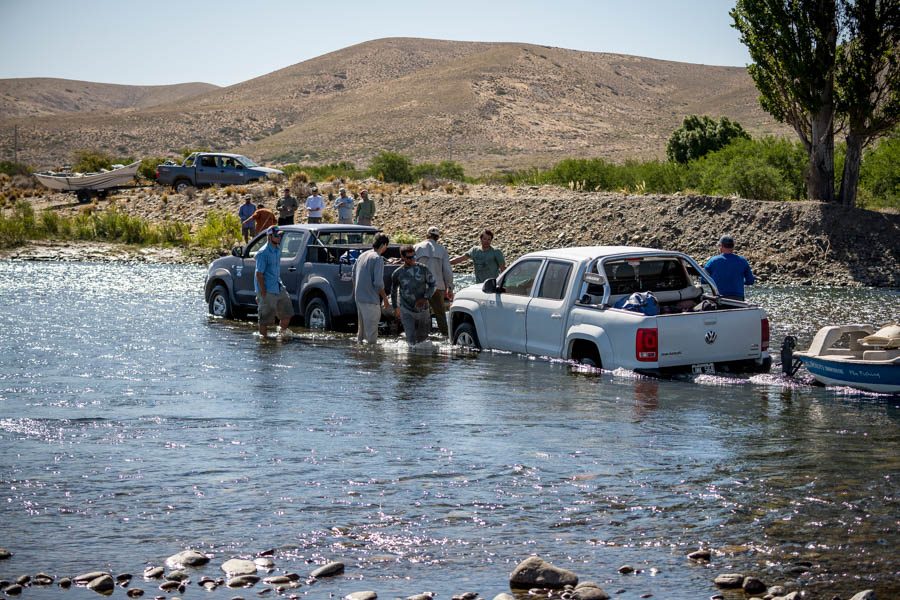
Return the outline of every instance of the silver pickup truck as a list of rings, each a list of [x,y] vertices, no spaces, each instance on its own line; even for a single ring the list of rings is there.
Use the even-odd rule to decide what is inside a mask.
[[[156,172],[156,182],[162,185],[171,185],[177,193],[181,193],[189,187],[200,187],[208,185],[242,185],[254,182],[261,182],[274,175],[284,175],[283,171],[258,165],[247,157],[238,154],[193,152],[179,165],[168,162],[158,166]]]
[[[350,225],[281,225],[283,231],[281,263],[281,278],[293,303],[295,313],[302,316],[307,327],[317,329],[331,329],[346,322],[355,320],[357,315],[352,286],[352,269],[358,254],[370,249],[379,230],[373,227]],[[205,298],[211,315],[229,318],[241,318],[257,311],[254,285],[255,257],[267,240],[264,232],[258,235],[245,246],[233,248],[232,255],[220,258],[210,264],[205,285]],[[391,274],[400,265],[385,265],[385,288],[389,291]],[[390,245],[384,255],[385,259],[399,258],[399,245]]]

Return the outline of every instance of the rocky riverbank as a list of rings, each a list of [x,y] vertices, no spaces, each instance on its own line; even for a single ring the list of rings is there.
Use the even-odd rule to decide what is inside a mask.
[[[165,566],[149,564],[138,577],[130,573],[112,574],[102,570],[89,571],[79,575],[59,577],[45,573],[19,575],[13,580],[0,579],[0,590],[7,596],[14,597],[23,594],[27,588],[45,588],[54,584],[63,589],[81,586],[105,596],[112,596],[120,588],[125,596],[132,599],[155,593],[154,600],[164,600],[168,597],[158,593],[186,595],[192,582],[208,593],[220,588],[232,591],[253,588],[256,596],[272,595],[294,600],[307,593],[302,588],[311,586],[320,581],[344,575],[355,580],[363,580],[362,574],[348,572],[345,562],[333,561],[314,567],[307,575],[276,568],[276,549],[265,550],[255,555],[229,558],[216,567],[213,557],[198,551],[188,549],[166,558]],[[584,580],[572,571],[557,567],[537,556],[529,556],[517,565],[503,585],[509,589],[493,596],[493,600],[515,600],[521,598],[540,597],[563,600],[609,600],[612,596],[597,582]],[[717,574],[711,582],[717,589],[738,591],[748,596],[770,600],[798,600],[811,597],[800,589],[794,580],[781,585],[770,585],[756,577],[730,572]],[[640,593],[640,574],[657,575],[660,569],[636,569],[630,565],[622,565],[617,571],[619,581],[610,574],[604,582],[616,595]],[[343,600],[376,600],[379,594],[374,590],[360,590],[344,595]],[[708,564],[714,553],[702,548],[687,555],[685,560]],[[478,591],[464,591],[452,596],[451,600],[485,600]],[[850,600],[878,600],[872,589],[856,593]],[[404,600],[431,600],[437,595],[428,591],[407,596]],[[0,560],[12,558],[12,553],[0,548]],[[710,596],[711,600],[723,600],[727,597],[720,592]],[[651,598],[653,593],[642,593],[639,598]],[[231,596],[231,600],[243,600],[243,596]],[[620,587],[622,581],[630,581],[625,587]],[[156,588],[157,593],[144,588]]]
[[[445,184],[428,189],[369,181],[346,185],[352,190],[369,187],[378,209],[374,223],[390,234],[410,233],[422,238],[427,227],[437,225],[452,255],[460,254],[476,243],[479,229],[486,227],[496,232],[495,245],[503,250],[508,263],[525,252],[552,247],[583,245],[635,245],[684,251],[702,262],[715,253],[715,242],[722,233],[731,233],[737,241],[736,251],[749,260],[760,284],[900,287],[900,215],[868,211],[810,202],[772,202],[693,195],[641,195],[573,190],[552,186],[524,186]],[[245,191],[273,206],[278,189],[270,183],[235,189],[204,190],[186,195],[173,194],[169,188],[158,187],[127,191],[94,207],[103,211],[112,201],[129,213],[156,222],[172,219],[200,225],[209,209],[236,212]],[[37,210],[46,208],[71,213],[84,209],[67,194],[49,194],[29,198]],[[209,257],[174,253],[160,257],[165,261],[202,262]],[[36,253],[52,258],[53,252],[45,245],[42,250],[16,250],[5,255],[25,259]],[[334,182],[318,184],[324,195],[343,184]],[[63,260],[72,253],[60,250]]]

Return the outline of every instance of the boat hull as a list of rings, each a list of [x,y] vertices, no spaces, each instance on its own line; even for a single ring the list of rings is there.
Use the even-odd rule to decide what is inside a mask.
[[[118,169],[92,175],[48,175],[35,173],[34,177],[45,186],[54,190],[66,191],[89,190],[100,190],[125,185],[134,178],[140,165],[139,161]]]
[[[860,362],[839,361],[799,355],[798,357],[807,369],[817,380],[826,385],[836,385],[847,386],[868,391],[883,393],[900,393],[900,364],[875,364]]]

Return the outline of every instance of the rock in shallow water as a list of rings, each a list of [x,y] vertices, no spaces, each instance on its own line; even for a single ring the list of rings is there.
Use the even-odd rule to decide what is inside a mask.
[[[557,589],[569,585],[577,585],[579,576],[570,571],[556,567],[537,556],[532,556],[521,562],[510,575],[510,586],[521,588],[538,586]]]
[[[114,581],[111,575],[107,574],[103,574],[103,575],[92,580],[87,584],[87,588],[95,592],[106,595],[111,594],[115,587]]]
[[[597,583],[588,581],[580,583],[576,586],[572,594],[572,598],[576,600],[610,600],[610,595],[603,590]]]
[[[376,592],[372,591],[358,591],[347,595],[343,598],[346,600],[376,600],[377,596]]]
[[[132,588],[127,591],[126,594],[129,598],[138,598],[144,595],[144,591],[142,589],[138,588]]]
[[[0,549],[0,560],[3,560],[8,559],[12,557],[12,553],[5,549],[1,548]]]
[[[23,587],[18,584],[12,584],[3,589],[4,593],[10,596],[16,596],[22,593]]]
[[[699,550],[692,552],[687,555],[688,558],[694,560],[702,560],[709,561],[711,558],[711,552],[708,550]]]
[[[108,574],[107,572],[91,572],[80,575],[74,578],[74,582],[78,585],[86,585],[93,580]]]
[[[171,556],[166,560],[166,564],[171,567],[185,566],[186,567],[199,567],[209,562],[209,557],[202,553],[192,550],[185,550],[183,551]]]
[[[720,587],[727,588],[737,588],[741,586],[745,577],[741,574],[731,573],[721,574],[715,577],[714,584]]]
[[[166,570],[162,567],[149,567],[145,569],[143,576],[148,579],[156,579],[161,578],[164,574]]]
[[[256,565],[253,561],[241,559],[231,559],[222,564],[221,568],[226,574],[230,576],[251,575],[256,573]]]
[[[332,562],[314,570],[309,577],[318,578],[334,576],[344,572],[345,566],[343,562]]]
[[[232,588],[243,587],[251,587],[261,579],[258,576],[245,574],[246,575],[241,575],[230,578],[227,582],[227,586]]]

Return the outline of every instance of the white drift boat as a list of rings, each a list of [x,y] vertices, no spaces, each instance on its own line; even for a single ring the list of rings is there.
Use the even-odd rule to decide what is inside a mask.
[[[140,160],[129,165],[94,173],[62,173],[44,172],[34,173],[34,177],[45,186],[51,189],[60,191],[101,190],[126,185],[134,178],[140,165]]]
[[[900,326],[895,324],[884,327],[873,334],[874,327],[870,325],[848,325],[824,327],[817,332],[808,350],[792,353],[818,381],[826,385],[841,385],[880,393],[900,393]]]

